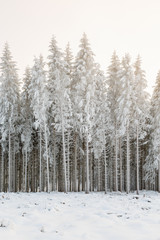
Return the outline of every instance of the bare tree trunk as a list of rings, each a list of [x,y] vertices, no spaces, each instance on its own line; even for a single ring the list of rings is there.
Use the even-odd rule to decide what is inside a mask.
[[[11,139],[10,130],[10,126],[9,129],[9,150],[8,155],[9,159],[7,160],[9,160],[8,165],[9,163],[8,173],[9,177],[8,182],[8,189],[9,193],[11,190]]]
[[[42,189],[42,140],[41,129],[41,125],[40,128],[40,154],[39,159],[40,163],[39,172],[39,190],[41,193]]]
[[[85,193],[87,193],[88,195],[89,191],[89,158],[88,143],[88,132],[87,130],[86,137],[86,188]]]
[[[160,192],[160,159],[158,162],[158,192]]]
[[[86,163],[85,154],[81,157],[83,157],[82,162],[82,191],[85,191],[85,177]],[[83,147],[82,145],[83,148],[84,153],[85,151],[85,138],[83,141]]]
[[[15,164],[16,166],[15,152],[15,143],[14,141],[13,151],[12,166],[11,175],[12,173],[12,191],[14,191],[15,193],[16,189],[16,185],[15,187],[16,183],[15,184],[16,181],[16,177],[15,170],[16,172],[16,168]]]
[[[115,186],[114,191],[118,192],[116,191],[118,191],[118,178],[117,169],[118,163],[117,165],[118,161],[118,146],[117,131],[117,122],[116,125],[116,129],[115,144],[115,177],[114,182],[115,180]]]
[[[62,110],[61,108],[61,112],[62,126],[62,135],[63,149],[63,164],[64,178],[64,192],[67,193],[67,184],[66,169],[66,161],[65,148],[65,144],[64,129],[64,122]]]
[[[92,172],[92,153],[90,150],[90,157],[91,155],[90,160],[90,189],[91,193],[93,190],[93,186],[92,175],[93,177]]]
[[[137,194],[139,194],[139,133],[138,124],[137,126],[137,165],[136,163],[137,167]]]
[[[122,193],[122,155],[121,142],[121,138],[119,142],[120,156],[120,190]]]
[[[126,160],[127,164],[126,162],[127,167],[126,180],[126,189],[127,195],[130,191],[130,156],[129,141],[129,127],[127,123],[127,162]]]
[[[54,141],[54,148],[53,161],[53,191],[56,191],[56,148],[55,144],[56,146],[56,141]]]
[[[2,171],[1,169],[2,175],[1,176],[2,186],[2,190],[4,193],[4,160],[3,147],[2,150],[2,166],[1,164],[2,168]]]
[[[45,144],[46,152],[46,156],[47,160],[46,158],[47,164],[47,188],[49,193],[50,191],[50,185],[49,170],[49,165],[48,150],[48,145],[47,130],[46,123],[44,124],[45,130],[44,128],[45,132]]]
[[[67,160],[67,168],[68,182],[68,191],[70,191],[70,150],[69,145],[70,135],[68,130],[68,133],[67,146],[67,153],[68,151]]]
[[[106,156],[106,148],[104,144],[104,160],[105,174],[105,194],[107,194],[107,169]]]
[[[23,150],[22,153],[22,157],[23,161],[22,170],[22,189],[24,193],[25,191],[25,154]]]
[[[27,150],[26,148],[25,155],[25,192],[27,192],[27,164],[28,158],[27,154]]]
[[[97,181],[98,181],[97,184],[97,191],[100,191],[101,189],[101,183],[100,179],[101,175],[100,160],[100,158],[96,159],[97,163],[97,176],[98,174]]]
[[[75,134],[75,138],[74,149],[74,192],[77,192],[78,191],[77,184],[77,140],[78,136],[76,132]]]
[[[113,151],[111,147],[111,154],[109,164],[109,182],[110,192],[112,192],[113,188],[113,180],[112,175],[113,177],[113,173],[112,169],[113,171],[112,166],[113,159],[114,155],[113,157]]]
[[[20,152],[16,155],[15,153],[14,160],[14,175],[15,173],[14,180],[14,190],[15,192],[20,191],[22,190],[23,178],[23,168],[22,163],[23,165],[22,161],[19,160],[21,159]],[[18,167],[21,170],[21,171],[18,171]],[[19,172],[19,174],[17,173]]]

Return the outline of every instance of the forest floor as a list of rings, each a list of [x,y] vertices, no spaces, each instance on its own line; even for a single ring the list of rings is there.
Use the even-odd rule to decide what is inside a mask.
[[[160,240],[160,193],[149,191],[141,191],[139,196],[134,193],[127,194],[123,193],[108,193],[106,196],[103,192],[97,193],[92,193],[88,194],[82,193],[68,193],[68,194],[53,192],[49,194],[47,193],[0,193],[0,239],[9,240],[133,240]]]

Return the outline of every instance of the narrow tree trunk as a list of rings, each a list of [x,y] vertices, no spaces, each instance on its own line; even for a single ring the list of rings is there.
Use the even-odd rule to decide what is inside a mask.
[[[129,127],[127,123],[127,162],[126,160],[127,164],[126,162],[127,167],[126,165],[127,169],[125,170],[127,170],[126,177],[126,189],[127,195],[130,191],[130,158],[129,143]]]
[[[98,158],[97,160],[96,158],[97,164],[97,176],[98,174],[97,181],[98,181],[97,184],[97,191],[100,191],[101,189],[100,176],[101,169],[100,168],[100,158]]]
[[[45,132],[45,144],[46,152],[46,156],[47,160],[46,158],[47,164],[47,188],[49,193],[50,191],[50,186],[49,171],[49,164],[48,149],[48,145],[47,130],[46,123],[44,124],[45,130],[44,128]]]
[[[27,192],[27,164],[28,158],[27,154],[27,150],[26,148],[25,155],[25,192]]]
[[[67,153],[68,151],[67,159],[67,168],[68,182],[68,191],[70,191],[70,151],[69,144],[70,136],[68,131],[67,147]]]
[[[2,192],[2,147],[0,144],[0,155],[1,153],[0,162],[0,192]]]
[[[90,189],[91,193],[93,190],[93,186],[92,175],[93,177],[92,172],[92,153],[90,150],[90,174],[89,172],[90,178]]]
[[[14,160],[14,176],[15,174],[14,179],[14,190],[15,192],[20,191],[21,191],[23,182],[23,177],[22,179],[23,174],[22,170],[23,171],[22,161],[20,161],[20,152],[16,155],[15,153]],[[19,169],[21,169],[21,173],[19,172],[21,174],[18,174],[18,166],[19,164]],[[18,180],[21,178],[21,181]]]
[[[110,192],[112,192],[113,188],[113,172],[112,169],[113,171],[112,166],[114,164],[112,164],[114,160],[113,161],[114,157],[113,154],[113,150],[111,147],[111,154],[109,164],[109,180]]]
[[[3,147],[2,150],[2,157],[1,170],[1,178],[2,188],[1,188],[3,192],[4,190],[4,158]]]
[[[160,192],[160,159],[158,162],[158,192]]]
[[[9,129],[9,146],[8,159],[9,157],[8,161],[9,159],[8,165],[9,163],[8,174],[9,177],[8,182],[8,190],[10,193],[11,189],[11,141],[10,130],[10,126]]]
[[[42,142],[41,129],[41,125],[40,128],[40,154],[39,159],[40,163],[39,174],[39,190],[41,193],[42,189]]]
[[[31,191],[34,192],[35,192],[35,168],[36,154],[36,149],[34,148],[32,159],[31,174]]]
[[[85,175],[86,169],[86,163],[85,154],[81,157],[83,157],[82,162],[82,191],[85,191],[85,179],[86,173]],[[83,144],[82,145],[84,153],[85,151],[85,139],[83,139]]]
[[[119,149],[120,153],[120,190],[122,193],[122,154],[121,143],[121,139],[120,139],[119,143],[119,147],[120,151]]]
[[[137,165],[136,163],[137,167],[137,194],[139,194],[139,133],[138,124],[137,126]]]
[[[89,153],[88,149],[89,151],[88,146],[88,132],[87,130],[86,137],[86,189],[85,193],[87,193],[88,195],[89,191]]]
[[[53,191],[56,191],[57,187],[56,186],[56,137],[55,128],[54,131],[54,145],[53,160]]]
[[[12,176],[12,191],[15,192],[16,190],[16,174],[15,173],[16,169],[16,165],[15,152],[15,143],[14,141],[13,151],[12,166],[12,172],[11,170]]]
[[[115,180],[115,186],[114,191],[116,191],[117,193],[118,189],[118,178],[117,169],[118,163],[117,165],[118,159],[118,146],[117,131],[117,123],[116,125],[116,129],[115,144],[115,177],[114,182]]]
[[[66,170],[66,163],[65,148],[65,144],[64,129],[64,122],[62,110],[61,108],[61,112],[62,126],[62,135],[63,149],[63,164],[64,178],[64,192],[67,193],[67,185]]]
[[[23,167],[22,172],[22,187],[24,193],[25,191],[25,154],[23,150],[22,152],[23,164],[22,169]]]
[[[107,169],[106,156],[106,148],[104,144],[104,160],[105,174],[105,194],[107,194]]]
[[[75,133],[75,137],[74,150],[74,191],[77,192],[78,191],[77,186],[77,141],[78,137],[77,133]]]

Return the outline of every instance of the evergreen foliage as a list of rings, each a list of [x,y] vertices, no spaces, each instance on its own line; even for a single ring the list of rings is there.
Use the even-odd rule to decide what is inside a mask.
[[[130,192],[136,190],[138,194],[140,189],[154,189],[160,191],[160,72],[158,73],[155,87],[151,101],[146,91],[147,83],[145,77],[145,73],[141,68],[141,60],[139,55],[133,65],[128,53],[120,61],[115,51],[113,54],[106,75],[95,61],[89,42],[85,33],[80,41],[79,50],[74,60],[69,43],[64,52],[59,48],[55,37],[53,36],[50,43],[47,65],[42,56],[34,58],[34,66],[26,68],[21,89],[15,63],[12,59],[8,44],[5,45],[0,65],[0,191],[34,191],[61,191],[65,192],[74,191],[84,191],[88,193],[92,191],[120,191]]]

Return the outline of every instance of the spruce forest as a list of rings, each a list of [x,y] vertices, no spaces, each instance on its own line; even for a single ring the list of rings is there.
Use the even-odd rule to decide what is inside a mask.
[[[5,44],[0,63],[0,192],[34,192],[47,191],[73,192],[84,191],[88,193],[94,191],[124,191],[128,193],[136,190],[138,195],[140,189],[160,191],[160,72],[158,73],[152,97],[146,92],[147,83],[144,71],[141,67],[141,59],[139,55],[133,64],[129,54],[125,54],[121,60],[114,51],[105,73],[101,70],[100,65],[96,62],[88,40],[86,34],[83,34],[76,57],[74,59],[69,43],[63,53],[59,47],[56,40],[53,36],[49,46],[48,57],[45,62],[42,56],[35,57],[33,66],[26,68],[23,79],[20,80],[9,46]]]

